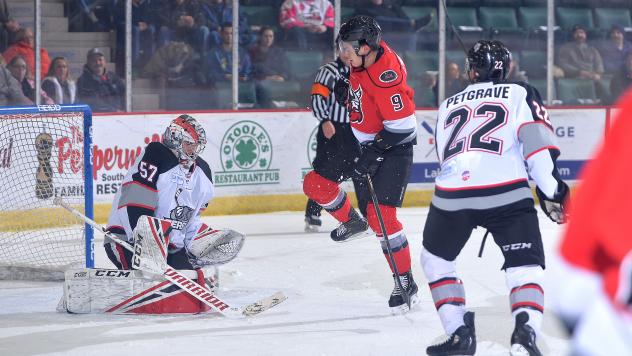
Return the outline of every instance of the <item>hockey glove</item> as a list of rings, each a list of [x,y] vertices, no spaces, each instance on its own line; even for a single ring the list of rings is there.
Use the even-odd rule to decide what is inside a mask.
[[[553,198],[551,199],[546,196],[537,186],[536,189],[536,194],[538,197],[542,209],[551,220],[559,224],[562,224],[568,221],[567,206],[570,190],[567,184],[560,180]]]
[[[372,143],[362,146],[362,153],[360,157],[356,158],[356,163],[354,168],[354,172],[357,177],[362,178],[368,174],[372,176],[376,173],[380,166],[384,158],[383,155],[383,150],[379,149]]]
[[[335,98],[339,105],[346,107],[348,102],[349,92],[349,83],[348,79],[342,77],[337,80],[334,86],[334,90]]]

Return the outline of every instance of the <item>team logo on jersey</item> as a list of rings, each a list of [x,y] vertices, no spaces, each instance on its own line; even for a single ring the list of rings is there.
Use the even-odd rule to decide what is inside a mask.
[[[358,86],[358,89],[354,89],[350,86],[348,108],[349,114],[349,118],[351,123],[362,123],[363,121],[362,103],[361,101],[363,93],[361,86]]]
[[[307,173],[313,169],[312,164],[313,160],[315,159],[317,147],[317,136],[319,125],[317,125],[312,131],[309,137],[307,145],[307,156],[306,154],[307,161],[307,165],[303,168],[301,168],[301,182]]]
[[[181,205],[181,203],[177,200],[183,191],[183,188],[178,188],[174,196],[176,207],[170,211],[170,215],[169,217],[171,221],[171,227],[176,230],[183,230],[188,224],[193,214],[193,209],[185,205]]]
[[[171,225],[174,230],[183,230],[187,225],[191,218],[193,214],[193,209],[187,206],[181,206],[179,205],[170,211],[170,215]]]
[[[278,184],[280,180],[279,169],[271,169],[273,146],[268,132],[259,124],[249,120],[244,120],[233,124],[225,133],[220,145],[220,156],[223,171],[215,172],[214,179],[216,186],[254,185],[259,184]]]
[[[381,73],[381,75],[379,77],[380,81],[384,83],[390,83],[396,81],[398,77],[397,73],[393,70],[389,69]]]

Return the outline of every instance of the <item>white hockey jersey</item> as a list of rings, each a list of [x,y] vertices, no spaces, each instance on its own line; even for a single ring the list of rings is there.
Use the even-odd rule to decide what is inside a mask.
[[[148,215],[171,221],[173,231],[169,234],[170,248],[178,249],[188,245],[197,232],[202,223],[199,216],[214,196],[214,188],[211,171],[208,165],[202,158],[198,157],[190,169],[184,168],[173,153],[161,143],[152,142],[143,150],[127,173],[122,183],[121,189],[117,193],[113,202],[107,229],[120,236],[124,235],[128,241],[132,243],[133,234],[138,218],[142,215]]]
[[[443,101],[439,109],[435,135],[437,152],[441,168],[436,180],[435,192],[432,202],[438,208],[450,211],[465,209],[485,209],[505,205],[526,198],[533,198],[528,183],[528,173],[532,176],[536,183],[547,196],[553,197],[559,176],[554,164],[560,150],[555,143],[555,136],[546,110],[537,91],[527,83],[502,83],[482,82],[470,85],[459,93]]]

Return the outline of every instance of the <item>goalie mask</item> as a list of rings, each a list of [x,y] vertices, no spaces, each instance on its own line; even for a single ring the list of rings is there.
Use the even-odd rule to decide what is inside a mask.
[[[204,150],[206,142],[206,136],[205,131],[195,118],[185,114],[181,115],[170,123],[163,136],[163,144],[172,150],[176,155],[183,166],[190,167],[198,156]]]

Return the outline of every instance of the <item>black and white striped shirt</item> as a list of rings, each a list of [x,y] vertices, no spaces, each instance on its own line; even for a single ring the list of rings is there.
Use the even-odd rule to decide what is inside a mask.
[[[349,116],[346,107],[339,105],[335,98],[334,87],[337,80],[343,76],[349,78],[349,69],[339,59],[321,66],[316,75],[311,92],[312,111],[314,115],[319,121],[328,120],[340,123],[349,123]]]

